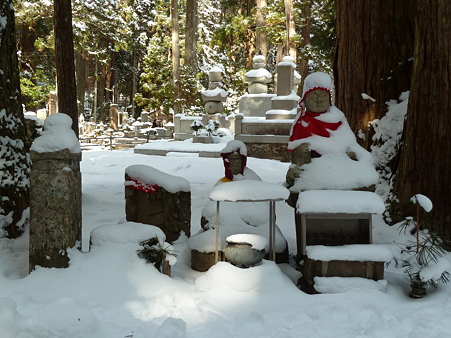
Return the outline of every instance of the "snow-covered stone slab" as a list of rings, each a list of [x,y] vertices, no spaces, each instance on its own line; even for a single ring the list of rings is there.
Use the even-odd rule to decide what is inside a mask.
[[[231,202],[242,201],[261,201],[280,200],[284,200],[288,198],[290,193],[286,188],[280,185],[266,182],[250,180],[241,180],[225,183],[227,184],[221,184],[215,187],[210,194],[210,199],[216,201],[227,201]]]
[[[155,184],[163,188],[169,192],[174,193],[182,191],[183,192],[190,192],[190,187],[189,182],[185,179],[180,177],[167,174],[152,167],[145,165],[131,165],[125,169],[125,173],[130,177],[139,181],[146,184]]]
[[[314,279],[315,283],[314,287],[318,292],[323,293],[341,293],[349,291],[361,291],[376,290],[380,291],[385,292],[387,284],[387,280],[380,280],[376,281],[368,279],[355,277],[315,277]]]
[[[301,214],[306,213],[341,213],[354,214],[365,213],[380,214],[384,212],[385,208],[384,202],[380,196],[372,192],[360,191],[325,190],[313,190],[299,193],[299,197],[297,203],[297,212]]]
[[[135,244],[138,246],[140,242],[153,237],[158,237],[162,243],[166,237],[162,230],[156,226],[133,222],[127,222],[125,223],[99,226],[91,231],[91,243],[93,246],[116,245],[131,244]]]
[[[307,246],[306,249],[307,255],[309,259],[321,261],[329,261],[336,260],[347,261],[390,262],[394,257],[396,253],[395,251],[397,247],[389,244],[350,244],[352,245],[334,246],[324,246],[320,245],[314,246]]]

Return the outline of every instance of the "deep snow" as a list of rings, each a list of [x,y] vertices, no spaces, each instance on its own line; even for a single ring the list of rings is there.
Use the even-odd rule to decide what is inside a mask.
[[[190,258],[186,238],[179,239],[173,246],[177,253],[177,262],[172,268],[172,278],[163,275],[136,255],[140,240],[153,235],[157,230],[153,227],[125,222],[124,187],[124,172],[127,167],[134,164],[147,165],[171,175],[180,176],[189,182],[192,195],[192,235],[200,229],[200,216],[216,181],[224,175],[222,160],[218,158],[199,158],[195,154],[180,156],[175,152],[163,157],[134,154],[133,150],[84,152],[81,167],[83,178],[83,251],[70,249],[70,267],[66,269],[39,268],[28,275],[27,234],[16,240],[0,239],[0,337],[28,337],[38,338],[61,337],[106,338],[171,337],[216,338],[243,337],[451,337],[451,285],[444,285],[437,291],[429,289],[427,298],[416,300],[408,298],[408,284],[402,277],[402,270],[395,269],[392,263],[386,270],[386,287],[361,287],[337,294],[308,295],[299,291],[287,275],[296,278],[297,274],[287,265],[278,266],[268,260],[254,268],[240,269],[222,261],[204,274],[190,269]],[[289,164],[277,161],[248,158],[247,166],[253,170],[266,182],[283,184]],[[296,249],[293,209],[282,202],[276,202],[277,224],[288,241],[291,255]],[[389,243],[402,239],[397,228],[387,226],[378,215],[373,221],[373,238],[375,243]],[[89,251],[89,235],[94,228],[93,241]]]

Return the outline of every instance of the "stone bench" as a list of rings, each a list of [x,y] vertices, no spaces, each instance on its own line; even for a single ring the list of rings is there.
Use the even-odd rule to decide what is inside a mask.
[[[368,244],[372,243],[372,215],[382,213],[385,209],[383,200],[376,194],[371,192],[361,191],[319,190],[313,191],[306,191],[299,193],[295,214],[298,257],[301,258],[306,255],[306,247],[310,245],[324,245],[329,246],[353,244]]]
[[[362,278],[377,281],[384,279],[384,265],[392,260],[394,256],[393,246],[389,245],[379,244],[368,244],[366,245],[324,246],[308,246],[306,249],[307,255],[304,261],[303,270],[303,276],[299,282],[300,288],[309,293],[316,293],[317,290],[314,289],[315,279],[326,277]]]

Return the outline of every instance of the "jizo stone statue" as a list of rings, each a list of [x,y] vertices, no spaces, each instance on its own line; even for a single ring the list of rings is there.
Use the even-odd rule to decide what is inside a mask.
[[[315,113],[321,113],[326,112],[330,105],[330,101],[329,94],[327,91],[318,89],[310,92],[306,95],[305,100],[305,105],[307,110],[312,112]]]
[[[228,159],[230,164],[230,170],[233,175],[237,175],[241,173],[242,167],[242,160],[241,155],[235,152],[228,155]]]

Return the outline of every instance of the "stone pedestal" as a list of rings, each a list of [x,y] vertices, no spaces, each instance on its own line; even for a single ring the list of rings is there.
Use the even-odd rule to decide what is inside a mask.
[[[372,241],[372,214],[329,214],[325,213],[311,214],[303,214],[295,213],[297,245],[298,255],[306,255],[306,246],[313,245],[318,245],[333,246],[351,244],[370,244]]]
[[[302,273],[303,275],[298,283],[302,291],[312,294],[318,293],[314,287],[315,283],[315,277],[354,277],[369,279],[376,281],[384,279],[384,262],[364,261],[358,261],[338,260],[326,261],[314,260],[309,258],[305,258]]]
[[[68,266],[69,260],[67,256],[67,249],[75,246],[77,242],[81,240],[81,178],[80,167],[81,153],[71,153],[67,148],[56,152],[42,153],[31,151],[31,159],[33,163],[30,178],[30,245],[29,254],[31,271],[36,266],[64,268]]]
[[[165,233],[167,242],[171,243],[179,238],[180,232],[184,231],[187,236],[190,237],[191,205],[191,193],[181,191],[173,193],[169,192],[162,187],[156,186],[156,191],[151,193],[135,189],[125,186],[126,214],[127,221],[131,221],[141,223],[153,225],[158,227]],[[125,176],[126,181],[131,179],[126,174]]]

